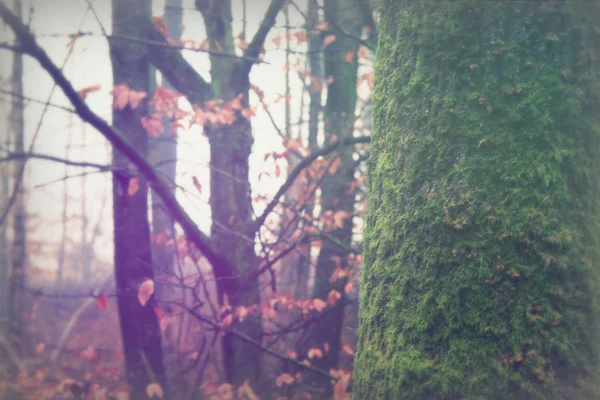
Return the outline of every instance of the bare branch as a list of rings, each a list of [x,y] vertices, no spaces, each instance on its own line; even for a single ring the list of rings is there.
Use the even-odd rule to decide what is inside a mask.
[[[257,231],[264,223],[268,215],[275,207],[279,202],[279,200],[292,185],[302,171],[320,157],[331,153],[341,146],[358,144],[370,142],[370,137],[366,136],[359,137],[351,137],[338,140],[312,153],[307,157],[300,161],[294,169],[288,176],[286,180],[279,189],[272,200],[267,206],[264,211],[253,223],[253,231]]]
[[[216,252],[210,240],[197,226],[178,202],[168,185],[162,180],[157,172],[151,165],[125,138],[120,132],[111,127],[108,123],[93,112],[87,105],[61,71],[52,61],[47,54],[38,44],[30,31],[9,9],[6,5],[0,2],[0,15],[16,34],[26,53],[36,59],[63,91],[74,107],[81,119],[87,122],[100,132],[112,145],[115,149],[123,154],[136,166],[159,196],[171,215],[180,225],[192,243],[199,249],[212,265],[224,269],[228,275],[234,275],[234,269],[224,256]],[[235,280],[228,280],[226,285],[235,285]],[[230,286],[230,290],[236,289]]]
[[[211,320],[198,313],[184,304],[180,304],[178,305],[190,313],[193,317],[214,327],[215,328],[233,336],[242,341],[247,343],[272,356],[288,362],[292,363],[301,368],[309,370],[326,377],[333,381],[337,381],[337,379],[325,371],[308,365],[300,361],[280,354],[264,346],[243,333],[235,331]]]
[[[58,162],[72,166],[81,167],[89,167],[96,168],[100,170],[112,170],[112,167],[109,165],[98,164],[89,162],[75,161],[70,160],[45,154],[31,153],[9,153],[6,157],[0,158],[0,162],[10,161],[15,160],[20,160],[29,158],[33,158],[51,161]]]
[[[247,58],[256,59],[258,57],[268,34],[275,24],[277,15],[282,9],[287,0],[272,0],[265,14],[265,16],[258,30],[249,44],[244,54]],[[254,63],[246,61],[242,66],[241,72],[244,77],[248,75]]]

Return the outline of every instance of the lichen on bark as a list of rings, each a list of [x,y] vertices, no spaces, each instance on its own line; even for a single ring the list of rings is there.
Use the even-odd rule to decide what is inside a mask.
[[[355,364],[354,399],[598,399],[598,281],[600,134],[600,67],[597,56],[600,45],[599,2],[428,2],[383,0],[381,6],[374,100],[374,129],[369,166],[370,193],[365,236],[365,263],[361,285],[360,338]]]

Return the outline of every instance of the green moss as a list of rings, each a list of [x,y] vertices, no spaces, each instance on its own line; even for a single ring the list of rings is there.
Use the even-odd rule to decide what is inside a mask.
[[[419,399],[600,399],[597,382],[599,353],[597,316],[600,172],[600,65],[596,58],[600,49],[599,3],[501,2],[429,2],[383,0],[374,97],[374,130],[369,167],[370,190],[365,241],[365,265],[361,287],[360,338],[356,361],[354,398]]]

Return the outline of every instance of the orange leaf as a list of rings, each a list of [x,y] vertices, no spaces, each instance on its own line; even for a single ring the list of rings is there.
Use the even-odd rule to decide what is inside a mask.
[[[130,107],[133,109],[135,109],[138,107],[141,100],[147,97],[147,94],[144,92],[140,92],[132,90],[131,91],[130,89],[128,98]]]
[[[155,27],[164,37],[168,39],[169,38],[169,34],[167,26],[165,21],[163,17],[154,17],[153,19],[153,23]]]
[[[222,324],[226,326],[231,326],[233,322],[233,316],[232,314],[228,314],[222,321]]]
[[[113,106],[115,109],[122,110],[126,107],[129,101],[129,94],[130,88],[126,85],[117,85],[110,91],[113,96]]]
[[[272,40],[273,44],[277,47],[275,48],[279,48],[281,44],[281,36],[277,35],[279,36],[276,37]]]
[[[106,311],[107,309],[107,296],[103,293],[101,293],[98,297],[96,301],[96,305],[103,311]]]
[[[348,293],[354,290],[354,284],[352,282],[348,282],[345,286],[344,291],[346,293]]]
[[[160,384],[154,382],[147,385],[146,390],[148,397],[152,399],[154,397],[161,399],[164,397],[164,392]]]
[[[322,300],[317,298],[318,299],[313,299],[312,303],[313,307],[316,311],[320,312],[327,307],[327,303],[326,302]]]
[[[102,88],[101,87],[100,85],[94,85],[82,89],[78,91],[79,96],[83,98],[85,100],[88,94],[98,91]]]
[[[145,306],[154,292],[155,286],[154,281],[150,279],[147,279],[141,284],[138,290],[138,299],[141,305]]]
[[[315,28],[317,30],[327,31],[331,29],[331,27],[328,21],[323,21],[316,25]]]
[[[350,346],[346,345],[345,344],[342,348],[343,351],[347,353],[347,354],[353,356],[355,352],[354,351]]]
[[[320,349],[316,348],[310,348],[307,354],[309,359],[316,358],[321,358],[323,357],[323,353]]]
[[[198,50],[205,51],[209,50],[209,43],[208,39],[204,39],[200,44],[198,48]]]
[[[325,37],[323,41],[323,47],[325,47],[327,46],[336,40],[336,35],[329,35]]]
[[[341,298],[341,294],[336,290],[331,290],[328,295],[328,302],[331,306],[332,305],[336,304],[339,299]]]
[[[354,60],[355,52],[353,51],[348,51],[345,56],[345,58],[346,62],[350,63],[351,62]]]
[[[139,182],[138,178],[133,178],[129,180],[128,189],[128,195],[131,196],[135,195],[139,190],[140,186],[139,187]]]
[[[286,373],[279,375],[276,379],[276,385],[281,388],[284,384],[289,385],[294,383],[295,379],[292,375],[288,373]]]

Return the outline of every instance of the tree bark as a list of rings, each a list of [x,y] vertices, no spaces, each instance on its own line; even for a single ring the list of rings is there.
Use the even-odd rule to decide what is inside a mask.
[[[113,173],[114,257],[117,298],[127,377],[131,390],[131,399],[147,399],[146,388],[149,383],[157,382],[165,389],[165,374],[160,329],[154,310],[156,303],[153,295],[144,306],[138,300],[138,291],[141,284],[148,279],[154,280],[151,255],[150,232],[148,218],[148,197],[146,179],[136,170],[130,169],[128,159],[121,153],[113,151],[113,167],[118,170]],[[148,93],[150,79],[147,49],[135,43],[115,40],[109,43],[115,85],[127,85],[132,90]],[[142,37],[143,19],[150,15],[150,2],[137,0],[113,0],[113,22],[112,31],[114,35]],[[148,152],[148,135],[140,121],[147,113],[147,101],[143,99],[135,109],[130,103],[122,109],[115,108],[113,112],[113,125],[126,136],[127,140],[145,157]]]
[[[25,326],[23,297],[26,283],[26,224],[25,191],[23,182],[16,183],[25,176],[19,173],[23,166],[19,163],[13,179],[17,192],[13,206],[14,219],[13,226],[14,231],[13,244],[11,253],[12,265],[10,279],[10,292],[9,329],[11,342],[17,354],[22,354],[26,335]],[[15,152],[25,152],[24,133],[24,98],[15,96],[12,100],[12,105],[10,119],[10,130],[15,140]],[[23,94],[23,56],[15,52],[14,56],[11,82],[13,93]],[[15,14],[19,19],[22,15],[22,5],[20,0],[15,0],[14,4]]]
[[[598,294],[599,230],[597,225],[599,188],[600,135],[597,112],[600,102],[599,30],[597,20],[600,10],[598,2],[422,2],[387,0],[381,2],[374,100],[374,131],[368,168],[370,183],[365,241],[365,260],[361,284],[359,344],[355,362],[354,399],[598,399]]]
[[[172,298],[173,290],[169,288],[167,280],[175,275],[175,246],[165,246],[166,242],[175,238],[175,229],[174,220],[169,214],[164,204],[155,192],[151,192],[152,208],[152,231],[156,239],[152,246],[152,253],[157,281],[156,288],[156,298],[161,304],[162,308],[168,308],[166,302]],[[162,177],[172,188],[175,193],[175,187],[177,159],[177,140],[173,122],[167,118],[163,119],[164,132],[158,136],[150,138],[150,160]],[[167,0],[165,4],[164,19],[171,38],[178,41],[182,34],[182,19],[183,13],[182,0]],[[164,78],[160,86],[171,90],[175,90]],[[165,333],[165,342],[170,340],[171,324],[169,324]]]
[[[339,149],[340,166],[332,173],[325,176],[321,185],[321,214],[341,212],[346,213],[341,226],[324,226],[326,233],[343,245],[343,247],[330,240],[324,239],[317,261],[312,297],[328,301],[329,294],[334,290],[341,294],[341,298],[328,310],[328,317],[317,320],[306,343],[301,344],[303,355],[311,348],[319,348],[323,353],[323,357],[311,359],[311,365],[324,370],[337,369],[341,344],[342,325],[346,301],[344,290],[346,279],[330,280],[337,267],[348,268],[348,249],[351,245],[353,224],[352,219],[354,208],[354,192],[352,188],[354,173],[353,146],[347,146]],[[327,88],[327,99],[324,110],[325,143],[329,144],[335,140],[353,136],[357,95],[356,89],[358,66],[358,47],[359,43],[355,37],[360,37],[362,29],[362,18],[356,7],[348,7],[347,2],[340,0],[326,0],[324,4],[325,18],[332,26],[336,40],[324,48],[324,75],[334,78]],[[307,384],[319,388],[331,389],[331,383],[327,378],[314,374],[309,374],[303,379]],[[346,36],[340,30],[352,36]],[[351,60],[348,53],[352,54]]]

